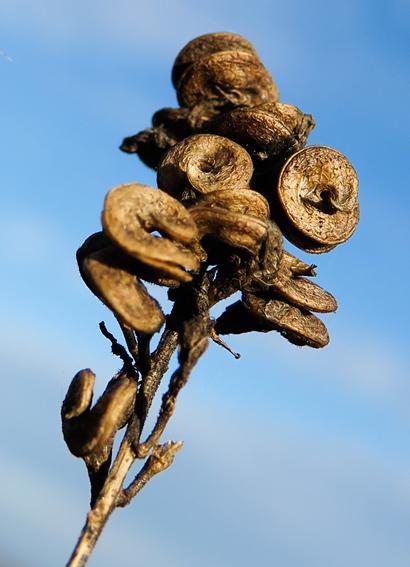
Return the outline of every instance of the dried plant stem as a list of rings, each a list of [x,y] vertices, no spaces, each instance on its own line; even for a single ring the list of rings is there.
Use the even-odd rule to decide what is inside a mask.
[[[116,505],[116,501],[128,472],[135,459],[135,454],[130,441],[125,435],[117,456],[105,483],[94,505],[87,515],[86,521],[74,550],[67,564],[67,567],[80,567],[84,566],[89,558],[102,531],[111,513]]]
[[[121,490],[128,472],[136,458],[135,449],[135,438],[139,437],[143,420],[139,419],[130,423],[114,462],[99,495],[87,516],[86,521],[74,550],[68,562],[66,567],[80,567],[85,565],[90,556],[101,533],[111,513],[117,505],[124,506],[131,498],[121,497]],[[161,379],[167,370],[170,359],[177,345],[178,333],[167,328],[163,334],[159,344],[151,359],[151,367],[146,377],[146,383],[150,385],[147,394],[145,409],[149,406]],[[137,494],[149,479],[166,468],[170,465],[176,452],[182,447],[182,442],[170,444],[167,450],[159,448],[153,452],[134,482],[138,489],[132,488]]]
[[[167,326],[154,353],[149,356],[149,339],[145,338],[138,344],[144,354],[143,379],[136,401],[135,413],[130,420],[117,455],[99,494],[87,515],[86,521],[74,550],[66,567],[81,567],[86,564],[109,517],[115,508],[126,506],[151,478],[171,465],[176,453],[182,446],[182,442],[169,442],[162,445],[157,444],[174,410],[178,394],[187,382],[193,368],[206,349],[211,328],[209,317],[209,281],[205,273],[198,276],[196,287],[192,285],[190,301],[184,296],[182,303],[176,301]],[[178,344],[182,345],[179,355],[179,366],[172,376],[167,391],[164,395],[156,424],[145,442],[138,443],[146,417],[156,391],[168,367],[170,359]],[[123,488],[126,477],[134,461],[148,456],[147,460],[128,488]],[[122,357],[124,364],[129,361],[112,335],[101,325],[102,332],[111,342],[113,351]]]

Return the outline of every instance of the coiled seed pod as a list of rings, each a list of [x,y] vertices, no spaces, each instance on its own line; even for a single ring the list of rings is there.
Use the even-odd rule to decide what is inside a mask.
[[[304,147],[309,133],[314,127],[314,122],[311,115],[306,115],[293,105],[276,102],[272,102],[250,108],[237,108],[218,117],[207,125],[209,131],[226,137],[242,145],[256,162],[274,158],[282,159]]]
[[[182,281],[190,281],[192,276],[184,270],[197,270],[199,266],[198,260],[194,253],[184,246],[196,242],[198,237],[197,228],[192,218],[183,205],[162,191],[143,185],[134,183],[122,185],[113,189],[107,194],[102,215],[102,222],[104,231],[121,249],[141,262],[159,270],[170,277]],[[159,238],[152,234],[155,230],[165,235]]]
[[[224,137],[207,134],[198,134],[187,138],[170,149],[165,156],[158,168],[157,182],[159,187],[171,195],[179,199],[184,198],[195,197],[198,193],[203,194],[221,190],[234,190],[247,188],[253,173],[253,165],[249,154],[239,145]]]
[[[246,51],[257,57],[256,51],[250,42],[240,35],[228,32],[218,32],[201,35],[195,38],[188,43],[178,54],[175,60],[172,70],[172,83],[177,88],[183,74],[189,66],[203,58],[220,51]]]
[[[191,65],[182,76],[178,86],[177,93],[178,102],[181,106],[190,108],[197,117],[196,126],[199,127],[220,112],[232,109],[238,106],[253,106],[267,102],[275,102],[279,97],[277,88],[270,75],[257,57],[247,51],[220,51],[202,59]]]
[[[323,146],[311,146],[301,150],[288,159],[281,171],[278,186],[278,197],[287,226],[284,231],[291,242],[307,251],[314,252],[322,252],[347,240],[355,230],[359,217],[359,210],[357,198],[358,184],[356,173],[347,158],[334,149]]]
[[[91,286],[94,292],[116,315],[120,320],[138,332],[150,334],[157,332],[164,322],[164,315],[158,302],[149,295],[144,285],[138,280],[134,274],[129,272],[120,255],[116,251],[113,246],[94,253],[86,257],[82,265],[86,278],[92,282]]]

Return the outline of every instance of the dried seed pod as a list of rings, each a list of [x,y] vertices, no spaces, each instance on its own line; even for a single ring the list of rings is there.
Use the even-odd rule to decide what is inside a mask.
[[[253,254],[258,251],[267,234],[267,222],[257,217],[233,212],[221,207],[209,207],[195,206],[190,209],[191,214],[199,230],[200,237],[209,236],[226,244],[233,247],[245,250]]]
[[[78,372],[74,377],[71,382],[62,405],[61,414],[63,420],[69,420],[78,417],[86,412],[90,408],[92,401],[94,384],[95,382],[95,373],[90,369],[85,369]]]
[[[329,338],[325,325],[314,315],[278,299],[265,299],[252,294],[246,293],[243,301],[239,301],[228,307],[215,322],[215,330],[217,334],[240,334],[252,331],[265,332],[276,330],[290,342],[299,346],[309,346],[315,348],[322,348],[328,344]]]
[[[200,106],[205,117],[211,118],[218,111],[231,109],[238,106],[253,106],[267,102],[277,101],[279,97],[277,87],[266,69],[255,55],[246,51],[219,51],[203,58],[188,67],[180,79],[177,90],[177,96],[179,104],[184,107],[192,108]]]
[[[199,134],[187,138],[169,150],[159,166],[157,179],[158,187],[177,198],[195,196],[196,192],[201,193],[207,193],[220,190],[236,190],[248,187],[253,173],[253,165],[249,154],[239,145],[223,137],[207,134]]]
[[[205,57],[220,51],[247,51],[257,57],[257,54],[250,42],[240,35],[228,32],[216,32],[202,35],[191,40],[178,54],[175,60],[172,70],[172,84],[177,87],[181,77],[185,71],[192,63],[196,62]]]
[[[259,193],[250,189],[238,189],[234,191],[230,189],[224,189],[203,195],[196,201],[195,205],[200,207],[217,208],[223,208],[231,212],[249,215],[267,220],[270,215],[269,205],[266,199]]]
[[[89,369],[78,372],[72,381],[62,406],[61,412],[63,435],[69,450],[77,457],[87,457],[94,453],[101,453],[111,449],[114,436],[117,431],[124,426],[131,414],[137,388],[135,380],[124,376],[111,380],[103,394],[92,409],[90,409],[93,392],[95,374]]]
[[[283,241],[282,234],[278,227],[274,222],[270,221],[267,225],[267,236],[261,247],[259,254],[252,259],[251,270],[251,280],[252,282],[264,287],[273,279],[279,267],[283,252]]]
[[[212,132],[229,138],[245,147],[254,160],[259,161],[270,159],[282,159],[304,147],[309,133],[314,127],[314,122],[311,115],[307,115],[294,106],[277,102],[273,102],[250,108],[237,108],[218,117],[206,126]]]
[[[104,233],[100,231],[89,236],[79,248],[76,253],[77,262],[81,277],[89,289],[99,298],[99,293],[94,285],[93,280],[89,277],[87,272],[83,268],[83,263],[86,258],[95,252],[102,250],[106,248],[112,247],[112,243]]]
[[[102,222],[105,233],[128,254],[151,267],[160,269],[162,274],[181,281],[190,281],[192,276],[184,270],[196,270],[200,267],[198,260],[194,253],[182,245],[194,243],[198,237],[197,228],[190,214],[183,205],[161,190],[136,183],[121,185],[113,189],[107,194],[102,215]],[[168,236],[159,238],[152,234],[155,230]]]
[[[306,238],[309,250],[311,242],[319,248],[313,252],[322,252],[324,248],[332,247],[345,241],[351,236],[358,222],[359,216],[359,210],[357,198],[358,184],[356,173],[347,158],[336,150],[323,146],[310,146],[296,153],[286,162],[281,171],[278,186],[279,202],[289,224],[288,237],[296,246],[300,246]],[[296,238],[292,239],[292,231],[291,227],[295,230]]]
[[[267,330],[270,328],[278,331],[292,343],[301,346],[307,345],[317,349],[325,346],[329,343],[329,338],[327,330],[324,324],[315,316],[307,311],[301,309],[277,298],[271,299],[254,294],[248,293],[243,293],[243,300],[245,304],[260,321],[261,325]]]
[[[132,136],[124,138],[120,148],[124,153],[136,153],[145,165],[153,169],[157,168],[159,163],[168,149],[177,143],[182,136],[178,137],[176,133],[171,130],[159,126],[152,128],[148,128]]]
[[[148,293],[144,285],[138,280],[134,274],[129,272],[114,248],[110,247],[94,253],[86,257],[82,264],[82,268],[86,275],[87,280],[92,280],[92,290],[115,314],[124,323],[137,331],[143,333],[152,334],[159,330],[164,321],[164,316],[158,303]]]
[[[159,127],[164,128],[177,134],[182,138],[187,136],[191,133],[187,131],[187,121],[189,114],[189,109],[185,108],[173,108],[167,107],[156,111],[152,117],[152,123],[154,127]]]
[[[284,251],[277,271],[271,280],[264,282],[270,290],[272,290],[278,295],[294,305],[309,310],[317,312],[333,312],[337,310],[337,303],[335,299],[331,294],[302,276],[311,275],[315,275],[314,271],[312,267],[302,262],[288,252]]]
[[[93,253],[106,248],[110,248],[117,258],[122,267],[139,278],[146,281],[160,286],[171,287],[179,287],[180,281],[168,277],[157,268],[153,269],[124,253],[118,248],[113,249],[113,242],[101,231],[90,235],[77,251],[76,256],[81,277],[89,288],[95,295],[99,296],[99,292],[95,288],[92,281],[84,270],[83,265],[84,260]],[[199,261],[203,261],[202,257]]]

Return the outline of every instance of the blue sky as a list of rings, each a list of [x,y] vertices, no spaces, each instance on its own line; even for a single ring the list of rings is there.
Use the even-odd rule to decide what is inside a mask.
[[[174,57],[187,41],[204,32],[230,30],[250,38],[278,85],[282,99],[313,115],[317,124],[308,142],[333,146],[347,155],[360,174],[361,223],[352,240],[328,254],[316,257],[300,256],[318,264],[318,283],[338,297],[339,312],[325,317],[332,343],[320,352],[296,348],[275,334],[230,337],[230,344],[243,355],[238,362],[212,344],[180,398],[174,421],[164,438],[184,439],[185,445],[171,469],[153,481],[129,508],[115,512],[89,565],[107,567],[116,564],[119,550],[122,565],[220,567],[225,566],[337,567],[341,566],[408,567],[410,552],[410,400],[408,342],[409,218],[409,4],[404,0],[327,2],[207,1],[132,2],[124,0],[79,2],[2,0],[0,11],[0,47],[12,60],[0,55],[1,90],[0,185],[2,198],[0,307],[1,311],[0,352],[3,380],[1,403],[1,508],[0,558],[7,567],[46,567],[64,564],[82,525],[89,493],[82,463],[68,455],[62,440],[58,412],[68,382],[78,369],[90,366],[97,374],[99,391],[118,366],[96,326],[102,318],[115,330],[115,321],[83,285],[76,270],[74,252],[83,239],[98,228],[103,197],[110,187],[132,180],[155,185],[154,173],[117,149],[123,137],[147,126],[155,109],[177,104],[169,75]]]

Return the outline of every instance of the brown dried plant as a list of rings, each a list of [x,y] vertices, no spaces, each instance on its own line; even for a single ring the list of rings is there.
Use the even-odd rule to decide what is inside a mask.
[[[102,231],[89,236],[76,253],[80,273],[87,286],[115,315],[127,346],[122,346],[101,322],[100,329],[111,343],[112,352],[122,359],[122,369],[111,379],[99,400],[92,406],[95,375],[89,368],[78,372],[71,383],[61,409],[63,434],[69,450],[86,463],[91,487],[91,508],[68,566],[85,565],[108,518],[115,508],[126,506],[152,477],[169,467],[183,442],[159,442],[175,407],[176,401],[198,359],[206,350],[209,338],[229,350],[219,335],[276,330],[293,344],[318,348],[326,346],[330,338],[323,322],[311,312],[328,313],[337,310],[336,298],[311,281],[316,266],[305,263],[283,249],[283,236],[300,249],[314,254],[325,253],[350,238],[358,222],[357,177],[349,161],[337,151],[324,146],[304,147],[314,124],[313,118],[292,105],[278,102],[278,89],[250,43],[236,34],[223,32],[204,35],[192,41],[177,55],[171,75],[180,107],[161,109],[154,114],[151,127],[125,139],[120,149],[137,155],[157,172],[158,189],[132,182],[112,189],[106,196],[102,213]],[[178,365],[171,377],[153,430],[143,439],[143,429],[154,397],[174,352],[178,350]],[[145,286],[144,281],[167,287],[173,307],[167,317]],[[214,321],[209,309],[240,290],[242,296]],[[133,481],[125,487],[126,475],[136,459],[146,460]],[[125,427],[119,451],[113,458],[112,449],[115,435]],[[163,329],[155,350],[150,346],[153,335]]]

